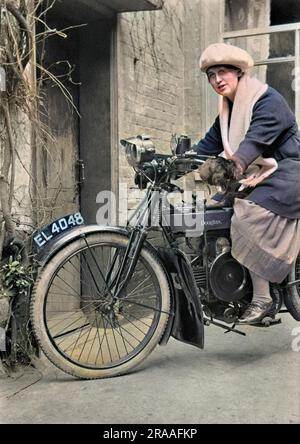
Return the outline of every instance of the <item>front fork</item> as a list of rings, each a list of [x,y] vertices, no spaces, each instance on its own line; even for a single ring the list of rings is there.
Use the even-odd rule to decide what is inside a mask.
[[[114,286],[115,290],[112,302],[114,303],[119,299],[120,295],[130,280],[133,274],[146,238],[148,233],[149,218],[149,214],[151,214],[151,210],[156,203],[152,201],[156,198],[155,192],[153,195],[153,188],[151,185],[148,189],[145,197],[128,223],[135,217],[136,218],[134,226],[131,232],[128,244],[115,280],[114,281]]]
[[[147,236],[147,229],[135,227],[132,231],[130,237],[129,242],[124,255],[122,261],[120,268],[119,268],[115,282],[114,281],[115,293],[112,302],[116,302],[122,292],[132,276],[134,272],[141,251],[143,247],[144,242]]]

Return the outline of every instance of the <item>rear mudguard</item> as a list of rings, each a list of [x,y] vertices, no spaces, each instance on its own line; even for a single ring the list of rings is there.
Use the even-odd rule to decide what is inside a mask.
[[[145,244],[159,259],[162,267],[165,271],[170,285],[171,293],[171,314],[164,334],[160,342],[162,345],[167,343],[170,336],[172,336],[178,340],[202,348],[204,347],[204,335],[203,316],[199,293],[190,265],[184,254],[180,250],[174,249],[170,250],[164,249],[155,249],[147,240]],[[40,266],[44,268],[54,255],[64,247],[77,239],[97,233],[104,232],[116,233],[129,237],[130,233],[125,227],[118,227],[95,225],[81,225],[55,238],[42,249],[37,254],[36,258]]]

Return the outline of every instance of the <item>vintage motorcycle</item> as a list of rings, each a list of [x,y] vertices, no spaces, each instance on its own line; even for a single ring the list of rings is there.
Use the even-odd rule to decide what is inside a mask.
[[[42,349],[51,362],[64,371],[76,377],[88,379],[110,377],[126,373],[141,363],[158,344],[165,345],[171,337],[200,348],[204,348],[204,326],[213,325],[232,333],[245,335],[234,323],[252,298],[252,290],[248,271],[231,256],[230,225],[233,211],[232,207],[201,204],[195,198],[188,205],[178,206],[170,203],[168,197],[172,192],[183,192],[174,181],[203,164],[209,156],[198,156],[191,148],[187,138],[181,137],[175,143],[172,154],[157,154],[151,139],[145,136],[138,136],[121,141],[129,163],[136,172],[135,181],[139,188],[144,190],[145,195],[125,227],[85,225],[79,213],[61,218],[53,222],[46,228],[35,234],[34,241],[39,251],[38,258],[41,268],[32,294],[31,305],[31,316],[34,332]],[[300,321],[300,255],[292,271],[286,280],[279,285],[271,284],[270,288],[274,303],[272,313],[256,326],[269,327],[279,323],[278,313],[289,312],[296,320]],[[149,241],[149,233],[156,233],[156,244]]]

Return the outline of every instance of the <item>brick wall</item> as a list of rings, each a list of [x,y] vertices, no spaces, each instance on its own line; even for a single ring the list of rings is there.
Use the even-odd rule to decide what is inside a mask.
[[[143,12],[120,14],[118,21],[118,106],[119,134],[120,138],[141,134],[146,134],[150,136],[155,144],[157,152],[169,152],[171,135],[175,132],[180,133],[184,131],[184,56],[182,43],[183,21],[183,10],[178,1],[168,0],[167,5],[163,10],[148,12]],[[128,183],[132,187],[133,171],[128,165],[123,152],[120,152],[119,161],[119,181],[124,192],[124,183]],[[135,193],[129,201],[129,206],[132,207],[138,199],[139,193]]]
[[[150,134],[159,152],[168,152],[172,133],[187,133],[195,143],[212,123],[212,116],[216,111],[216,98],[206,89],[206,79],[199,70],[198,63],[201,51],[210,43],[219,41],[220,21],[224,14],[223,8],[223,0],[166,0],[162,11],[123,14],[119,16],[118,27],[118,77],[119,93],[118,98],[119,138],[143,133]],[[128,167],[124,154],[120,152],[119,161],[119,178],[123,192],[125,183],[129,183],[132,187],[133,171]],[[201,189],[204,187],[195,184],[194,175],[189,175],[180,183],[187,189]],[[133,207],[138,199],[135,193],[128,205]],[[206,99],[210,93],[211,101]]]
[[[121,137],[142,133],[150,133],[161,150],[166,149],[173,131],[183,130],[183,115],[184,111],[183,100],[184,65],[184,54],[177,41],[182,24],[179,17],[174,29],[165,11],[152,12],[143,12],[120,14],[119,19],[118,49],[119,83],[119,132]]]

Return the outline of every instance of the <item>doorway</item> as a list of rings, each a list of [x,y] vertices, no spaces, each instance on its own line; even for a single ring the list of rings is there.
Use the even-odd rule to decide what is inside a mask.
[[[104,20],[102,16],[93,15],[91,19],[80,22],[80,12],[77,5],[76,23],[70,9],[60,9],[59,4],[56,8],[51,9],[47,15],[47,24],[51,29],[65,30],[66,38],[55,36],[46,39],[44,48],[40,41],[37,45],[37,54],[38,60],[43,57],[43,63],[49,74],[38,72],[36,77],[44,76],[42,83],[43,109],[40,110],[44,120],[54,137],[44,141],[44,145],[37,159],[37,180],[39,187],[39,220],[48,221],[80,210],[86,223],[96,223],[97,204],[96,199],[98,192],[111,189],[111,59],[111,39],[115,24],[114,19]],[[60,84],[53,84],[51,77],[52,73],[58,77]],[[41,31],[37,28],[37,34]]]

